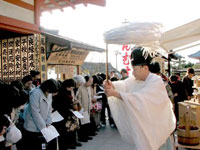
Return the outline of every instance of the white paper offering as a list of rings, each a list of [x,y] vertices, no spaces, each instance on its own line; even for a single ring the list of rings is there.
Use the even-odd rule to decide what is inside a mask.
[[[94,96],[94,99],[98,99],[102,98],[102,95],[98,96]]]
[[[76,111],[72,111],[73,114],[78,118],[84,118],[84,117],[80,112]]]
[[[54,111],[56,112],[53,112],[51,118],[52,116],[52,122],[59,122],[63,120],[64,119],[60,114],[58,111]]]
[[[59,136],[59,134],[55,128],[55,127],[51,125],[51,126],[45,128],[41,130],[42,135],[43,135],[47,142],[47,143],[55,138]]]
[[[104,92],[105,91],[100,91],[96,94],[103,94]]]
[[[84,118],[80,119],[82,125],[90,123],[90,120],[89,115],[87,111],[83,112],[82,114]]]
[[[3,135],[1,136],[0,137],[0,142],[4,141],[5,139]]]

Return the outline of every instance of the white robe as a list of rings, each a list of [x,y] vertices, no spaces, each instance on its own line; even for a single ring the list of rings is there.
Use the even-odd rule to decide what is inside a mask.
[[[174,130],[176,125],[176,120],[172,109],[172,105],[170,100],[168,97],[166,89],[164,84],[162,80],[159,76],[150,73],[145,81],[141,81],[135,80],[133,76],[123,81],[117,81],[113,83],[115,88],[120,94],[123,100],[121,100],[115,97],[109,97],[109,100],[108,100],[113,117],[120,133],[123,139],[130,143],[135,145],[137,150],[157,150],[165,143],[167,139]]]

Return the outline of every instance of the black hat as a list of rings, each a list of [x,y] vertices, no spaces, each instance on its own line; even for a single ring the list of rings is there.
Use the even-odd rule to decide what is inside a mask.
[[[148,65],[149,66],[152,60],[152,58],[148,52],[145,52],[143,47],[137,47],[132,49],[131,58],[131,62],[132,66]]]

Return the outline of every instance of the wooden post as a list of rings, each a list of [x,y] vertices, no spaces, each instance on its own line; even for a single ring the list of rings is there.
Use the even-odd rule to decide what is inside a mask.
[[[171,71],[170,66],[170,55],[168,53],[168,76],[169,78],[171,74],[170,69]]]
[[[105,65],[106,69],[106,80],[108,81],[109,72],[108,65],[108,44],[106,44],[106,51],[105,49],[106,53],[106,67]]]

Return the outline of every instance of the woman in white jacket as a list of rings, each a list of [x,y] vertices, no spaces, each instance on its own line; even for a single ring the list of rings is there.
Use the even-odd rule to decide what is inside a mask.
[[[24,127],[25,131],[24,133],[24,137],[26,140],[25,145],[26,143],[26,148],[24,149],[35,149],[39,150],[42,148],[41,143],[44,140],[41,133],[41,130],[51,125],[52,121],[51,117],[52,107],[52,93],[56,93],[58,89],[58,86],[56,81],[52,79],[48,80],[47,80],[41,84],[41,85],[30,92],[30,97],[28,106],[25,111],[25,120]]]

